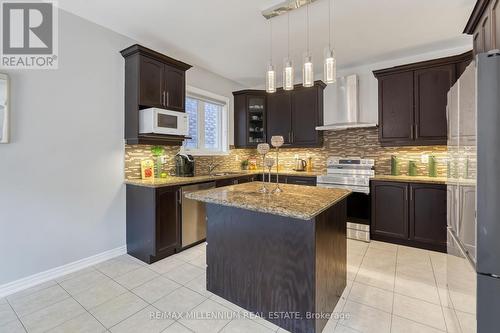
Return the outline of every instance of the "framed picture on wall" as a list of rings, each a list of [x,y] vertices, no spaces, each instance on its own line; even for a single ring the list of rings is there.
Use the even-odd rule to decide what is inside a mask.
[[[9,143],[9,115],[10,111],[9,104],[10,84],[8,75],[0,73],[0,143]]]

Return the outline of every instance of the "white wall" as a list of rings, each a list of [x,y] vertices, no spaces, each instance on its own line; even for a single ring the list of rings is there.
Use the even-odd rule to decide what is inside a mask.
[[[359,79],[358,87],[359,91],[359,121],[373,123],[378,123],[378,82],[372,72],[376,70],[422,61],[434,59],[463,53],[472,49],[472,43],[469,45],[448,49],[438,50],[406,57],[391,59],[385,61],[349,68],[342,69],[337,72],[339,77],[351,74],[357,74]],[[327,124],[346,121],[342,117],[343,112],[337,111],[335,93],[336,88],[335,83],[327,86],[324,93],[324,123]],[[319,75],[316,79],[323,79]]]
[[[125,189],[123,182],[124,143],[123,138],[124,114],[124,61],[119,51],[136,42],[135,41],[61,10],[59,24],[59,70],[9,70],[12,91],[11,144],[0,145],[0,285],[112,249],[125,245]],[[195,66],[188,71],[187,84],[230,97],[232,91],[243,88],[232,82]]]

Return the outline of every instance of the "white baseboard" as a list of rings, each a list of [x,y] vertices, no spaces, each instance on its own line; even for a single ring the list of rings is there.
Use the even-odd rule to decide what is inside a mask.
[[[99,263],[121,255],[126,254],[126,245],[110,250],[61,266],[42,272],[23,278],[16,280],[0,286],[0,298],[14,293],[57,278],[76,271]]]

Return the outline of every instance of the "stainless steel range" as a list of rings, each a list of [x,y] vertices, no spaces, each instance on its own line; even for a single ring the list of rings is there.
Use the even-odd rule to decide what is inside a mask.
[[[370,197],[370,180],[374,175],[374,159],[328,157],[327,161],[327,174],[323,175],[317,176],[317,186],[329,188],[339,188],[348,189],[354,192],[347,198],[347,237],[353,239],[370,242],[370,216],[371,212]]]

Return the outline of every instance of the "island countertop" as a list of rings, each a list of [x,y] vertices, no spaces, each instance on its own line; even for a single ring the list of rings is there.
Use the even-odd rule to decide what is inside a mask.
[[[260,182],[247,183],[188,193],[186,197],[198,201],[245,209],[265,213],[306,220],[311,220],[322,212],[348,196],[352,192],[349,190],[324,188],[309,186],[286,184],[280,184],[280,188],[284,191],[280,193],[263,194],[258,192],[262,185]],[[272,186],[267,188],[274,189],[275,183]]]

